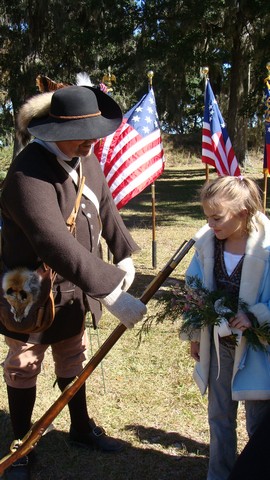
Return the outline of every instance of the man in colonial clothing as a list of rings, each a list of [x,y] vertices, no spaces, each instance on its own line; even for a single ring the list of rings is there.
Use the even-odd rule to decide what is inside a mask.
[[[8,326],[0,321],[0,331],[4,336],[9,349],[4,365],[4,376],[7,386],[10,415],[15,438],[22,439],[29,429],[36,396],[36,381],[46,349],[51,346],[58,386],[62,391],[82,370],[86,358],[87,340],[85,332],[85,317],[87,312],[91,312],[94,328],[99,322],[102,304],[128,328],[132,328],[137,321],[141,320],[146,311],[145,304],[126,292],[134,278],[134,269],[131,254],[139,248],[127,230],[115,206],[98,161],[91,151],[92,146],[95,141],[114,132],[121,123],[122,115],[120,108],[112,98],[98,89],[84,86],[69,86],[52,93],[46,93],[34,96],[21,108],[18,117],[18,129],[23,136],[31,134],[35,139],[26,145],[12,163],[5,180],[1,196],[2,224],[2,257],[4,272],[21,267],[34,271],[44,263],[57,274],[53,287],[55,306],[55,318],[50,327],[43,331],[31,333],[20,333],[9,331]],[[70,439],[90,447],[112,452],[122,449],[122,442],[107,435],[88,415],[86,401],[85,384],[68,403],[71,421]],[[85,176],[85,185],[77,216],[75,234],[69,232],[66,222],[75,203],[79,180]],[[30,478],[28,457],[23,457],[6,472],[7,479],[26,480]],[[113,256],[113,263],[109,264],[102,259],[100,241],[102,236]]]

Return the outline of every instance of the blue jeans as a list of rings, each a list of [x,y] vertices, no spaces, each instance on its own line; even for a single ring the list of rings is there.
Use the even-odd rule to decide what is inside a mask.
[[[217,380],[218,368],[217,357],[214,345],[212,344],[208,392],[208,418],[210,430],[210,453],[207,480],[227,480],[236,460],[237,450],[237,433],[236,435],[238,402],[232,400],[231,393],[231,384],[235,352],[233,347],[230,347],[220,344],[220,374]],[[249,437],[253,434],[266,412],[270,407],[270,401],[245,401],[246,421],[246,426]]]

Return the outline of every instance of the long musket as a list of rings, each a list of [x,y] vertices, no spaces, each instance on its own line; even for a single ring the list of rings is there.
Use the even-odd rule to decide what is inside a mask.
[[[14,462],[34,449],[41,437],[52,422],[77,392],[91,374],[111,349],[127,329],[121,322],[100,347],[94,355],[88,362],[79,376],[74,379],[64,390],[58,398],[39,420],[34,423],[22,440],[14,440],[11,445],[9,454],[4,457],[0,460],[0,476]],[[146,305],[159,288],[189,251],[194,244],[204,233],[209,227],[206,225],[195,234],[193,238],[188,241],[184,241],[173,256],[147,287],[140,299]]]

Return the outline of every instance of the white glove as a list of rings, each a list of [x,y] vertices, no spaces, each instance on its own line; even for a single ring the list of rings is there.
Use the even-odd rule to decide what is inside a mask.
[[[126,274],[123,280],[122,289],[123,290],[127,291],[133,282],[135,275],[135,270],[132,258],[131,257],[127,257],[122,260],[116,264],[116,268],[117,267],[125,272],[126,272]]]
[[[123,323],[128,329],[132,329],[136,323],[140,321],[143,317],[147,310],[145,304],[128,293],[122,290],[120,285],[113,292],[104,298],[99,300],[108,310],[111,313]]]

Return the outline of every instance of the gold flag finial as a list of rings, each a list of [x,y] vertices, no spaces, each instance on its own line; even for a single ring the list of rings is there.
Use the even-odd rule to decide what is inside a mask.
[[[202,78],[203,76],[206,80],[208,78],[209,68],[208,66],[203,66],[205,67],[200,67],[200,74]]]
[[[154,74],[154,73],[151,69],[149,72],[148,70],[147,77],[148,75],[149,86],[152,87],[152,81]]]
[[[111,73],[111,68],[109,65],[108,69],[108,73],[103,76],[102,81],[108,88],[107,92],[112,92],[113,90],[112,82],[116,83],[116,79],[115,75]]]

